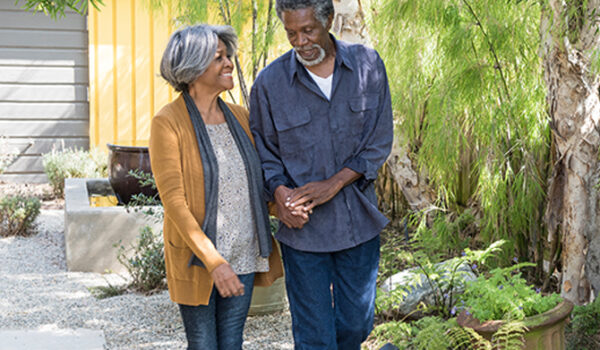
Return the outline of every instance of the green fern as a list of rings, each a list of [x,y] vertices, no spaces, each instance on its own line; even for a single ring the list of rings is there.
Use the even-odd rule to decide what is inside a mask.
[[[447,330],[446,335],[448,342],[450,348],[456,350],[468,350],[472,349],[481,350],[521,350],[524,345],[524,335],[527,329],[523,323],[518,321],[504,323],[492,336],[490,341],[472,329],[467,327],[461,327],[457,326]]]
[[[471,328],[453,327],[447,331],[447,335],[451,349],[458,350],[476,349],[479,350],[491,350],[492,346],[490,342],[472,329]]]
[[[524,345],[524,335],[527,330],[523,322],[517,321],[509,322],[504,324],[493,334],[492,339],[492,344],[494,345],[494,349],[500,349],[509,350],[513,349],[518,350],[522,349]]]
[[[414,340],[414,345],[417,350],[444,350],[448,349],[449,340],[446,332],[452,327],[452,322],[445,321],[441,318],[437,317],[426,317],[416,321],[416,326],[421,329]]]

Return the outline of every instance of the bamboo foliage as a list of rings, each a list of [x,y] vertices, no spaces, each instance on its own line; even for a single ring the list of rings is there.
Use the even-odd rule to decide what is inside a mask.
[[[539,233],[532,241],[532,232],[539,232],[541,203],[544,199],[549,147],[549,134],[546,110],[542,63],[538,54],[539,42],[540,5],[536,2],[469,0],[372,0],[368,14],[372,38],[387,67],[393,104],[398,126],[396,131],[400,141],[410,149],[410,157],[438,193],[438,202],[451,209],[460,211],[466,206],[477,206],[481,212],[483,237],[487,242],[506,237],[516,243],[517,254],[530,258],[538,249]],[[389,28],[394,28],[395,35],[390,33]]]

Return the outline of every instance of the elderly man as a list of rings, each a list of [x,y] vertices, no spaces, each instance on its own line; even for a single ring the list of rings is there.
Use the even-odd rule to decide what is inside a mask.
[[[334,12],[332,0],[277,0],[276,9],[293,48],[264,69],[254,83],[251,94],[250,119],[265,178],[266,190],[275,202],[282,225],[276,236],[281,244],[296,349],[358,349],[372,329],[379,254],[379,233],[389,221],[378,211],[373,182],[391,147],[393,136],[391,103],[385,67],[377,52],[361,45],[354,45],[336,40],[330,33]]]

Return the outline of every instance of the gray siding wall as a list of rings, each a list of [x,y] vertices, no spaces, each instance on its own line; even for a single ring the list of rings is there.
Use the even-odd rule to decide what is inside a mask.
[[[45,182],[41,156],[54,148],[75,147],[87,149],[89,144],[88,132],[89,124],[88,85],[88,37],[85,17],[71,11],[66,13],[65,17],[54,20],[42,13],[30,13],[21,9],[22,1],[15,5],[15,0],[0,0],[0,136],[5,136],[9,147],[22,153],[16,161],[0,177],[0,181],[19,182]]]

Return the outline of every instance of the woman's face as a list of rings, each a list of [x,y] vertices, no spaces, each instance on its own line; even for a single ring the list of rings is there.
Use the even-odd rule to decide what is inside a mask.
[[[230,58],[227,54],[227,50],[225,44],[219,39],[217,50],[214,58],[204,73],[198,77],[195,83],[199,83],[214,88],[220,92],[232,89],[234,85],[232,72],[234,67]]]

